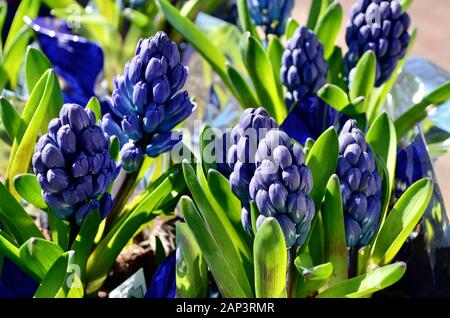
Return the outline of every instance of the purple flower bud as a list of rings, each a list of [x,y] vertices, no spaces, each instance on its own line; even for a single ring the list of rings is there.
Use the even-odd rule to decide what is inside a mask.
[[[129,142],[123,146],[121,150],[121,154],[122,168],[126,171],[130,173],[137,171],[140,167],[142,163],[143,159],[143,153],[141,148],[133,143],[134,142]]]
[[[134,140],[138,140],[142,138],[143,134],[141,127],[141,124],[138,118],[135,113],[129,113],[123,117],[121,124],[122,125],[122,129],[126,136],[130,139]]]

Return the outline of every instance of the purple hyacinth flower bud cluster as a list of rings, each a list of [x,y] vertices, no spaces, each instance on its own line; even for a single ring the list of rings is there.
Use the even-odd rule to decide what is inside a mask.
[[[249,201],[250,203],[249,186],[250,182],[256,168],[255,163],[255,156],[258,144],[270,129],[279,128],[276,122],[263,107],[259,108],[248,108],[242,114],[239,123],[233,127],[230,136],[230,141],[231,145],[227,153],[227,162],[231,171],[232,171],[229,178],[232,191],[241,202],[243,207],[242,209],[241,218],[244,229],[251,234],[251,223]]]
[[[158,32],[155,36],[139,41],[134,57],[125,65],[123,74],[116,77],[114,81],[114,91],[109,101],[112,112],[121,120],[120,125],[110,116],[103,119],[102,126],[109,135],[116,135],[123,144],[127,141],[127,146],[122,148],[121,157],[124,162],[123,168],[128,172],[135,172],[142,162],[144,153],[151,157],[155,157],[164,152],[168,151],[180,141],[180,136],[171,130],[189,116],[195,108],[189,97],[187,91],[180,91],[185,84],[188,74],[188,69],[180,63],[180,53],[175,43],[163,32]]]
[[[348,120],[345,124],[339,136],[339,158],[337,168],[337,174],[340,180],[345,222],[347,245],[350,247],[360,247],[369,244],[378,227],[381,210],[381,196],[382,188],[381,179],[377,167],[375,157],[361,130],[357,128],[355,120]]]
[[[389,79],[399,60],[405,56],[410,40],[410,36],[408,30],[410,23],[410,18],[408,14],[402,11],[402,5],[396,0],[359,0],[352,8],[350,12],[350,20],[347,25],[346,40],[349,49],[345,57],[344,62],[345,68],[349,78],[351,81],[352,74],[351,73],[359,60],[366,51],[370,50],[375,53],[377,61],[376,86],[380,86]]]
[[[324,56],[324,51],[323,46],[317,37],[314,32],[305,27],[298,27],[292,38],[288,41],[282,57],[281,78],[283,84],[286,88],[286,105],[289,107],[295,103],[301,101],[307,93],[316,93],[326,82],[326,76],[328,68]]]
[[[292,10],[294,6],[294,0],[248,0],[248,6],[251,18],[253,23],[258,26],[261,26],[263,30],[266,35],[270,34],[274,34],[278,36],[282,35],[284,32],[287,20],[291,15]]]
[[[68,219],[74,215],[77,223],[81,224],[88,212],[98,208],[104,217],[111,210],[113,203],[110,194],[106,192],[109,185],[116,177],[119,169],[109,153],[109,140],[100,127],[95,123],[96,119],[93,112],[76,104],[64,104],[61,110],[59,117],[51,120],[48,126],[48,134],[43,135],[37,142],[32,160],[33,170],[42,189],[43,196],[48,206],[55,210],[56,215],[62,219]]]
[[[305,164],[305,157],[300,147],[292,142],[286,133],[277,129],[272,129],[266,135],[260,142],[256,154],[256,169],[249,186],[250,197],[256,202],[260,215],[257,220],[257,228],[268,217],[273,217],[277,219],[283,231],[287,247],[299,246],[304,243],[308,234],[315,211],[314,203],[309,195],[313,185],[312,175],[309,169]]]

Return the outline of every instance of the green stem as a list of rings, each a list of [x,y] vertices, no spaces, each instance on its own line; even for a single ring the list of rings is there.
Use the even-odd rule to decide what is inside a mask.
[[[287,291],[287,297],[290,298],[294,298],[295,296],[295,292],[297,277],[297,270],[295,266],[294,261],[296,257],[296,249],[291,247],[288,251],[287,275],[286,281]]]
[[[120,186],[115,199],[115,203],[113,208],[106,218],[106,221],[104,233],[108,233],[111,229],[113,225],[117,220],[122,210],[126,204],[127,200],[133,191],[137,183],[137,179],[139,172],[139,168],[138,171],[130,174],[126,174],[124,179]]]

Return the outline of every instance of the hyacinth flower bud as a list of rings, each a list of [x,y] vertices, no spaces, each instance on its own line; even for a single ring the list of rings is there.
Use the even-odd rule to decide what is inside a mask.
[[[356,128],[356,120],[348,120],[345,124],[339,136],[339,156],[336,174],[337,174],[340,180],[345,222],[347,243],[348,247],[361,247],[369,244],[375,233],[378,227],[381,210],[381,197],[382,189],[381,178],[377,169],[376,160],[371,148],[360,129]]]
[[[41,187],[44,199],[49,207],[55,210],[56,215],[63,220],[74,217],[79,226],[90,211],[101,208],[100,211],[104,217],[112,208],[112,204],[98,204],[99,197],[110,197],[106,192],[108,186],[116,177],[119,169],[109,154],[109,140],[100,127],[95,124],[95,116],[93,112],[76,104],[65,104],[61,109],[59,118],[52,119],[49,124],[49,133],[42,136],[36,144],[32,162],[34,172]]]
[[[379,87],[389,79],[395,68],[399,60],[405,56],[410,40],[408,29],[410,25],[410,18],[407,13],[402,11],[401,4],[396,0],[358,0],[356,4],[352,7],[346,33],[346,42],[349,49],[345,56],[344,62],[346,74],[351,82],[352,72],[360,59],[367,50],[374,51],[377,61],[376,86]]]
[[[175,43],[171,41],[165,33],[159,32],[153,37],[140,40],[137,46],[133,58],[125,65],[123,73],[115,78],[113,94],[108,101],[112,114],[106,114],[101,122],[109,136],[118,136],[122,146],[127,145],[125,150],[121,150],[123,166],[124,170],[129,173],[136,172],[142,162],[144,153],[151,157],[155,157],[172,149],[180,140],[178,134],[172,133],[173,129],[188,117],[193,111],[195,107],[186,91],[180,91],[185,84],[188,74],[188,69],[181,64],[179,51]],[[112,117],[119,117],[120,123],[115,122]]]
[[[249,190],[251,199],[255,201],[260,213],[257,223],[261,225],[265,217],[273,217],[277,219],[283,231],[287,247],[299,246],[304,243],[308,234],[315,211],[314,203],[309,195],[313,185],[311,172],[305,164],[305,157],[299,146],[293,143],[285,132],[272,128],[260,142],[255,156],[256,162],[256,169],[250,183]]]

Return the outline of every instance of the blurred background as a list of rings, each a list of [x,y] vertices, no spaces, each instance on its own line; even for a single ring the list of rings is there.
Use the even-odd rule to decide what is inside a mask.
[[[450,71],[450,0],[415,0],[408,10],[412,21],[412,26],[418,28],[418,34],[411,56],[421,56]],[[450,152],[437,160],[435,167],[438,178],[447,209],[447,212],[450,216]],[[297,0],[293,13],[294,17],[303,23],[306,21],[311,0]],[[355,0],[339,0],[345,11],[345,19],[346,21],[350,9]],[[339,45],[346,47],[344,38],[345,32],[341,29],[339,41]]]

